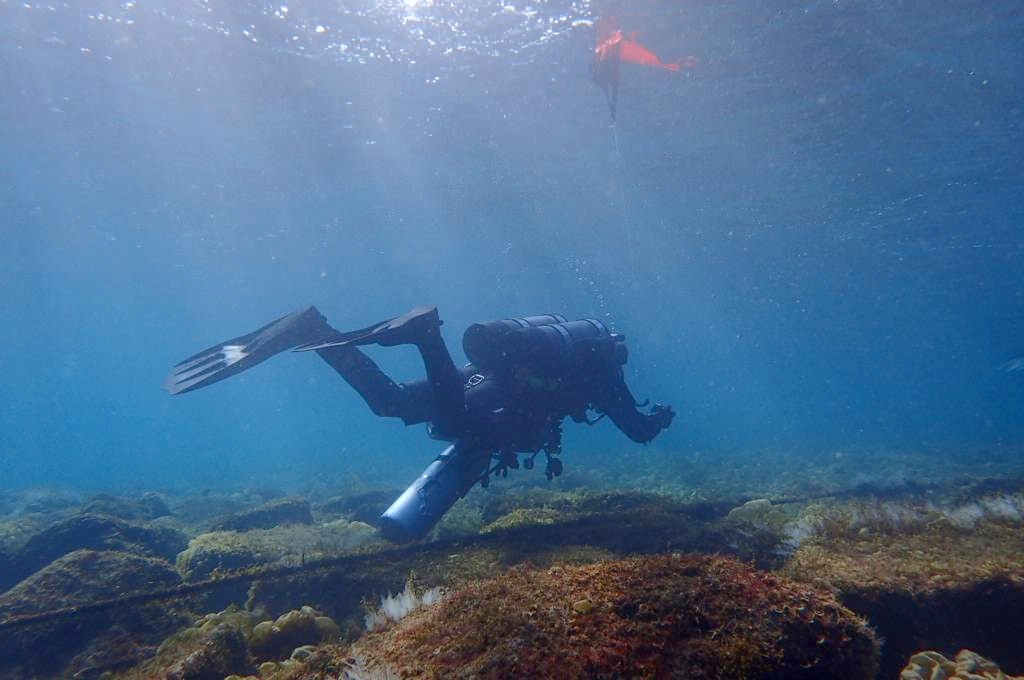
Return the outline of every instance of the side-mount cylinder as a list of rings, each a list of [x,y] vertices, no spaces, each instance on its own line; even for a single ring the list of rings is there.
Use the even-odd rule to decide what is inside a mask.
[[[458,499],[464,496],[482,476],[490,462],[490,451],[471,448],[457,441],[446,448],[380,517],[380,531],[389,541],[404,542],[420,538],[427,534]]]

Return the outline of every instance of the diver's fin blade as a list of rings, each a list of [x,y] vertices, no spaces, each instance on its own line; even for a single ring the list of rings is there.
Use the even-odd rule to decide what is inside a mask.
[[[183,393],[203,387],[236,374],[271,356],[258,357],[248,353],[246,344],[234,341],[227,342],[210,348],[203,353],[174,367],[163,384],[163,388],[172,395]]]
[[[280,318],[248,334],[215,345],[185,359],[173,367],[163,385],[164,389],[173,395],[195,390],[234,375],[254,366],[279,353],[299,345],[312,344],[336,334],[316,308],[311,306]]]
[[[303,352],[312,351],[334,347],[349,346],[353,343],[343,339],[341,340],[326,340],[321,342],[302,345],[293,348],[292,351],[297,352]]]
[[[332,336],[294,347],[292,351],[299,352],[312,351],[331,347],[352,346],[370,344],[373,342],[374,332],[377,326],[372,326],[364,329],[343,333],[336,333]]]
[[[294,348],[295,351],[309,351],[333,347],[378,344],[385,346],[415,342],[419,332],[424,331],[432,326],[437,327],[441,324],[435,306],[420,306],[402,315],[385,320],[364,328],[344,333],[336,333],[330,337]]]

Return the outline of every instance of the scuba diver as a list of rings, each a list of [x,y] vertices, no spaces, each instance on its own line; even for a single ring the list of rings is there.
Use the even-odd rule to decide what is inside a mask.
[[[671,423],[675,414],[672,407],[656,404],[644,413],[624,382],[622,367],[627,361],[626,339],[592,318],[568,322],[562,315],[543,315],[473,324],[464,332],[463,347],[470,364],[457,369],[439,332],[442,324],[435,306],[419,307],[405,314],[359,330],[342,333],[331,327],[316,307],[311,306],[278,319],[246,335],[220,343],[182,361],[173,368],[163,387],[172,395],[198,389],[241,372],[285,350],[314,351],[361,395],[376,415],[401,418],[406,425],[427,422],[430,437],[451,443],[381,517],[380,530],[389,540],[402,541],[423,537],[459,498],[463,497],[478,481],[486,488],[491,477],[519,467],[518,454],[525,454],[524,467],[532,470],[535,457],[543,450],[549,480],[563,471],[560,459],[562,422],[567,415],[579,423],[592,424],[606,416],[633,441],[646,444]],[[382,346],[416,345],[426,368],[426,378],[396,385],[358,346],[374,344]],[[587,416],[590,409],[602,415],[592,420]]]

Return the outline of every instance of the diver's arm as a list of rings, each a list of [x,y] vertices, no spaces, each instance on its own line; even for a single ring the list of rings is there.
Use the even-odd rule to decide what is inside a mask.
[[[239,373],[285,350],[322,341],[339,334],[328,325],[324,316],[313,305],[280,318],[248,334],[220,343],[189,357],[173,367],[163,386],[172,395],[195,390]]]
[[[615,379],[608,380],[593,402],[595,409],[604,413],[613,421],[618,428],[632,440],[639,443],[647,443],[670,425],[675,415],[674,411],[670,406],[655,404],[647,414],[637,410],[636,401],[625,383],[620,370]]]

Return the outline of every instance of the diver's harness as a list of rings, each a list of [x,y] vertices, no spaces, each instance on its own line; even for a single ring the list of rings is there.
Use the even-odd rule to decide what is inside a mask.
[[[518,365],[538,366],[550,375],[564,375],[580,365],[581,353],[595,352],[595,346],[599,346],[616,367],[625,363],[628,356],[624,336],[610,332],[604,324],[594,318],[569,322],[563,315],[552,314],[494,321],[471,325],[463,335],[463,348],[472,364],[485,369],[508,368]],[[549,481],[563,473],[563,463],[557,456],[562,452],[562,421],[567,414],[576,422],[592,425],[605,417],[604,412],[592,419],[587,416],[587,406],[562,415],[548,417],[547,429],[541,444],[523,459],[523,468],[533,470],[537,456],[543,451],[546,460],[545,475]],[[492,453],[493,464],[477,478],[483,488],[488,488],[491,475],[507,477],[509,469],[520,468],[517,452],[512,450],[500,450]],[[477,372],[467,380],[467,387],[472,387],[486,378]]]
[[[547,436],[545,442],[539,450],[531,452],[524,452],[526,456],[523,461],[522,466],[527,470],[532,470],[535,465],[535,458],[543,451],[546,459],[545,474],[549,481],[563,473],[563,466],[561,459],[557,457],[562,452],[562,418],[549,420]],[[509,450],[504,450],[492,453],[494,464],[481,474],[478,480],[482,488],[488,488],[491,476],[507,477],[508,469],[519,469],[520,465],[517,452]],[[588,420],[591,424],[600,420],[604,414],[592,421]]]

